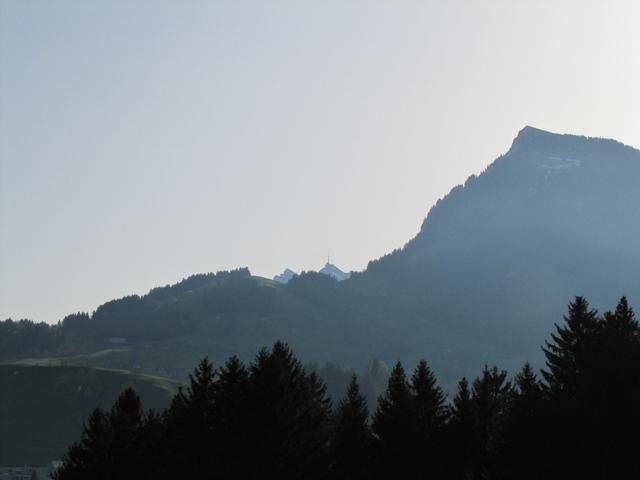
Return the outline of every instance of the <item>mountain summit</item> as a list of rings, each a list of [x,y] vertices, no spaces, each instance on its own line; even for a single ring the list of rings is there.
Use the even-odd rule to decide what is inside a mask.
[[[318,273],[328,276],[340,282],[344,281],[350,278],[351,274],[343,271],[335,265],[327,261],[323,268],[318,271]],[[287,284],[298,274],[287,267],[282,273],[277,275],[273,277],[273,280],[281,284]]]
[[[558,320],[573,295],[586,295],[597,307],[612,305],[622,293],[640,300],[640,256],[636,242],[640,235],[640,151],[612,140],[550,133],[533,127],[526,127],[519,132],[508,152],[497,159],[478,176],[472,175],[465,183],[454,188],[430,210],[417,235],[402,248],[369,264],[365,272],[354,275],[350,283],[356,290],[397,295],[411,303],[428,318],[436,320],[451,333],[503,346],[512,354],[523,348],[537,348],[554,322]]]
[[[287,284],[296,274],[297,273],[287,267],[282,273],[274,276],[273,279],[275,281],[282,284]]]
[[[331,277],[340,282],[349,279],[352,273],[345,272],[340,269],[335,265],[327,261],[323,268],[319,270],[319,273],[327,275]]]

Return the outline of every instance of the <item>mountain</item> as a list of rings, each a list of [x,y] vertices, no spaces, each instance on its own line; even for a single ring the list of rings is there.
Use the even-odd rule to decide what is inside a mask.
[[[282,273],[274,276],[273,280],[279,283],[284,284],[288,283],[296,274],[295,272],[288,268],[286,268]]]
[[[540,345],[554,323],[560,319],[566,304],[573,295],[585,295],[598,308],[611,307],[622,293],[636,301],[640,300],[640,252],[638,248],[640,233],[640,152],[613,140],[556,134],[526,126],[517,136],[508,152],[496,160],[481,175],[469,177],[464,185],[457,186],[431,209],[418,234],[401,249],[369,264],[367,270],[352,277],[351,288],[405,298],[419,310],[445,324],[449,330],[490,344],[509,357],[522,352],[538,356],[535,346]]]
[[[0,365],[0,465],[44,465],[53,460],[59,460],[70,444],[79,438],[83,423],[93,409],[99,406],[108,409],[125,388],[133,387],[141,397],[145,408],[163,409],[168,406],[178,387],[176,382],[160,378],[119,371],[70,366]]]
[[[340,271],[327,264],[325,272],[304,272],[291,278],[287,284],[251,275],[248,269],[191,276],[173,285],[153,289],[147,295],[134,295],[104,303],[92,314],[71,314],[56,326],[10,321],[0,322],[0,361],[33,357],[64,357],[65,364],[127,369],[139,366],[142,372],[184,379],[204,354],[219,363],[232,354],[249,361],[258,349],[280,339],[288,341],[303,361],[321,364],[327,361],[361,371],[375,357],[389,364],[399,359],[409,366],[425,356],[446,386],[464,376],[476,375],[486,362],[515,370],[527,359],[536,366],[542,366],[541,346],[565,311],[566,304],[577,294],[586,296],[597,309],[612,308],[623,293],[633,302],[640,302],[640,254],[637,246],[640,232],[640,151],[612,140],[555,134],[526,126],[518,135],[509,150],[478,176],[472,176],[432,206],[417,235],[402,248],[369,263],[367,269],[341,281],[324,273]]]
[[[320,271],[319,269],[319,273],[330,276],[331,277],[338,281],[344,281],[350,278],[351,274],[343,271],[333,264],[328,261]]]
[[[351,273],[343,271],[335,265],[327,262],[322,269],[317,272],[326,275],[340,282],[350,279]],[[281,284],[286,284],[297,274],[293,271],[287,268],[280,274],[273,277],[273,280]]]

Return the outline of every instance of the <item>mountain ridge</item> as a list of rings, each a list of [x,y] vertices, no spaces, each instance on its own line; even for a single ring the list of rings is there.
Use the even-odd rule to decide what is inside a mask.
[[[445,195],[436,201],[427,213],[417,234],[402,246],[379,258],[370,261],[365,271],[379,260],[384,259],[388,257],[413,246],[421,241],[420,237],[429,226],[430,217],[438,214],[443,202],[450,197],[457,197],[466,189],[473,188],[480,177],[489,174],[505,162],[533,146],[537,146],[537,142],[546,141],[556,145],[568,142],[584,141],[601,146],[613,146],[620,151],[633,155],[640,156],[640,150],[613,139],[598,137],[588,137],[579,135],[555,133],[527,125],[520,130],[506,153],[500,156],[492,162],[479,174],[472,174],[462,183],[455,186]],[[636,164],[636,168],[640,168],[640,164]]]
[[[452,317],[467,317],[473,301],[487,305],[486,297],[495,298],[498,306],[507,301],[504,292],[512,292],[507,316],[533,329],[525,334],[541,336],[543,330],[540,326],[559,316],[569,297],[584,293],[599,306],[611,304],[621,292],[634,297],[640,296],[640,284],[633,272],[640,268],[637,250],[632,238],[640,234],[640,214],[636,205],[640,205],[640,151],[613,140],[557,134],[526,126],[514,140],[508,152],[499,157],[478,176],[471,175],[464,184],[455,187],[431,208],[417,235],[400,248],[370,263],[365,271],[355,274],[349,284],[351,288],[425,299],[420,305],[457,328],[474,329],[475,323]],[[492,326],[490,305],[477,312],[483,320],[475,335],[496,336],[501,328],[511,328],[504,318]],[[522,314],[522,310],[533,307],[526,290],[544,295],[550,307],[537,313],[538,319]],[[609,277],[609,282],[597,282],[597,276]],[[628,235],[610,235],[617,231],[625,231]],[[521,289],[515,294],[517,282]]]

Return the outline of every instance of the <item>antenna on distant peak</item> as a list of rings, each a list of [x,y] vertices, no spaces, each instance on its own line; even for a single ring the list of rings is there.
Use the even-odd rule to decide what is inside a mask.
[[[327,262],[327,264],[330,264],[330,248],[328,251]]]

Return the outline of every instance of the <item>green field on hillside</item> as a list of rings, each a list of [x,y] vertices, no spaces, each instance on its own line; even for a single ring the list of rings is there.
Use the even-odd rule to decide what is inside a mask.
[[[162,409],[166,407],[177,390],[179,383],[160,377],[137,374],[125,371],[73,366],[48,366],[17,364],[0,364],[0,465],[43,465],[52,460],[59,459],[71,443],[79,439],[83,422],[92,410],[98,406],[109,409],[122,390],[128,387],[133,387],[141,397],[145,408]]]

